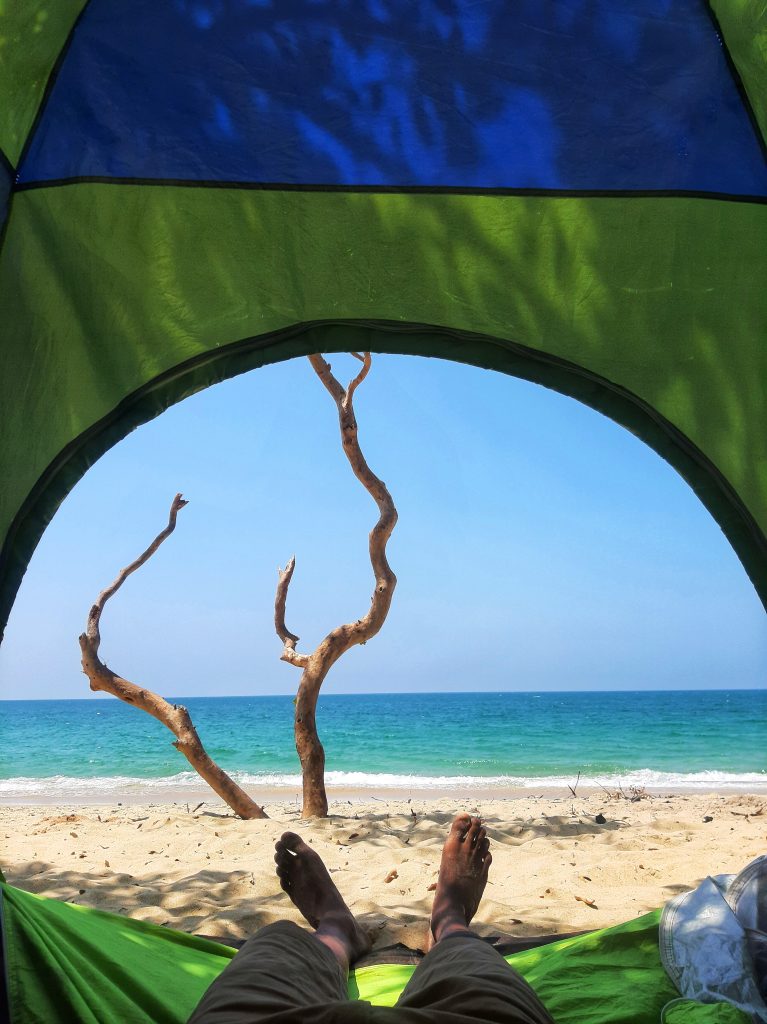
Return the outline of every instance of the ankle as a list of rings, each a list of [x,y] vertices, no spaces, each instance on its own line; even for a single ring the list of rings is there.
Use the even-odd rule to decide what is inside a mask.
[[[439,942],[450,935],[461,934],[472,934],[467,925],[465,915],[457,911],[453,913],[441,914],[437,920],[432,919],[431,929],[435,944]]]
[[[329,949],[338,963],[344,977],[348,977],[350,962],[349,952],[346,942],[337,933],[331,932],[322,932],[318,931],[314,933],[314,937],[327,948]]]

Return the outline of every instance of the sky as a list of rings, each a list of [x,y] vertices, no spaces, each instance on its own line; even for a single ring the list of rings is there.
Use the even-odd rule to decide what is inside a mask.
[[[572,399],[502,374],[434,359],[375,355],[370,374],[355,396],[360,442],[369,464],[390,489],[400,516],[387,551],[398,582],[388,620],[375,639],[346,653],[329,674],[322,693],[347,692],[756,688],[767,685],[767,617],[745,572],[718,526],[675,470],[629,432]],[[0,649],[0,696],[5,699],[96,698],[80,668],[78,639],[93,599],[163,528],[176,490],[188,497],[175,532],[106,606],[101,622],[103,660],[122,676],[167,696],[294,694],[301,673],[278,659],[282,648],[272,626],[277,567],[297,556],[285,621],[308,653],[332,627],[365,614],[373,588],[366,538],[378,515],[373,501],[353,476],[341,450],[335,405],[305,358],[259,369],[196,394],[132,433],[97,462],[64,501],[33,555]],[[344,384],[360,365],[345,354],[328,358]]]

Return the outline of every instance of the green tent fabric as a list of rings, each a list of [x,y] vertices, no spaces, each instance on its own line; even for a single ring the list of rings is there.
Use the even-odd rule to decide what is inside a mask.
[[[425,4],[413,6],[387,0],[365,5],[285,0],[276,5],[245,2],[157,4],[155,0],[29,0],[0,5],[0,606],[2,629],[33,550],[60,502],[93,462],[132,429],[198,389],[259,366],[316,351],[359,349],[449,358],[529,379],[585,402],[636,434],[680,471],[721,526],[767,606],[767,10],[762,0],[576,0]],[[185,937],[5,890],[3,911],[12,981],[44,1014],[47,994],[81,1010],[108,989],[119,1008],[94,1020],[177,1020],[229,954]],[[656,1020],[665,983],[648,948],[655,921],[644,919],[597,936],[578,953],[593,958],[591,1001],[576,1003],[589,986],[553,979],[575,977],[573,947],[560,945],[518,961],[562,1020]],[[636,1017],[637,978],[655,993],[651,1017]],[[47,964],[51,988],[35,987],[33,952]],[[357,974],[360,992],[394,972]],[[615,999],[625,974],[632,993]]]
[[[0,887],[5,968],[10,1024],[183,1024],[209,984],[236,953],[232,948],[148,923],[33,895],[5,884]],[[679,996],[662,968],[658,950],[659,910],[623,924],[516,954],[506,959],[530,982],[558,1024],[658,1024],[663,1008]],[[350,972],[349,995],[380,1005],[393,1005],[415,967],[380,964]],[[666,1024],[746,1024],[746,1016],[723,1003],[707,1006],[683,999],[670,1006]]]
[[[235,954],[235,949],[136,920],[36,896],[3,884],[1,910],[7,991],[11,1024],[105,1024],[112,1021],[163,1024],[179,1024],[187,1019],[202,993]]]
[[[767,604],[767,288],[767,13],[761,0],[616,0],[502,3],[421,5],[417,19],[392,0],[366,6],[313,2],[158,4],[145,0],[66,0],[51,6],[32,0],[0,7],[0,477],[0,625],[4,623],[31,553],[60,501],[93,462],[131,429],[193,392],[237,373],[308,352],[361,349],[452,358],[529,379],[577,398],[636,433],[677,468],[723,528]]]

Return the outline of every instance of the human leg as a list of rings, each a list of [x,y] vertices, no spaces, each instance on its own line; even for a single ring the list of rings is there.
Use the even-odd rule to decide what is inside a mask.
[[[276,871],[283,889],[315,931],[314,937],[334,954],[346,978],[349,965],[369,950],[371,943],[368,935],[360,928],[331,878],[319,855],[295,833],[285,832],[275,846]]]
[[[208,989],[187,1024],[278,1024],[291,1021],[329,1022],[333,1017],[327,1014],[328,1008],[347,999],[346,975],[329,949],[315,939],[310,932],[289,921],[280,921],[262,928],[246,942],[230,963]]]
[[[280,885],[315,930],[313,934],[291,922],[283,921],[263,928],[247,942],[206,993],[187,1024],[286,1024],[304,1021],[319,1024],[340,1020],[365,1020],[368,1004],[347,1003],[347,979],[349,963],[363,954],[371,946],[367,935],[359,928],[317,853],[293,833],[285,833],[276,845],[275,859]]]
[[[552,1024],[552,1019],[532,988],[518,972],[514,971],[494,948],[475,935],[456,934],[434,945],[419,966],[397,1002],[398,1021],[407,1024],[428,1020],[437,1024]]]
[[[430,927],[431,947],[398,1000],[397,1010],[403,1023],[425,1019],[425,1012],[436,1024],[443,1019],[448,1024],[552,1024],[551,1018],[530,986],[491,946],[480,939],[469,927],[483,894],[492,860],[486,832],[478,818],[460,815],[454,819],[443,850]]]

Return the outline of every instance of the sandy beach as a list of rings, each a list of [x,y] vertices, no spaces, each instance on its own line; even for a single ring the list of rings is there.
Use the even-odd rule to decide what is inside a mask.
[[[241,821],[222,804],[206,798],[200,807],[185,802],[145,804],[118,801],[100,806],[0,806],[3,840],[1,864],[9,883],[32,892],[211,936],[245,938],[260,926],[282,918],[301,920],[274,876],[273,843],[286,828],[300,832],[323,857],[344,897],[380,947],[397,941],[416,948],[423,945],[443,839],[452,814],[463,808],[485,819],[494,858],[488,887],[475,924],[480,933],[501,938],[598,928],[623,921],[656,908],[710,874],[736,872],[767,848],[767,796],[750,794],[645,794],[633,801],[626,796],[578,791],[577,796],[527,795],[509,799],[475,797],[467,804],[454,798],[332,798],[329,819],[302,822],[295,801],[264,798],[269,820]]]

